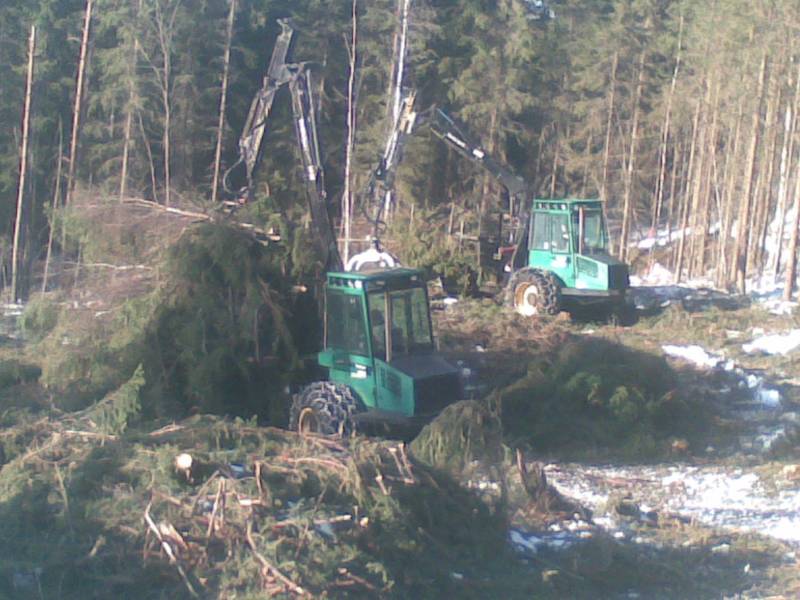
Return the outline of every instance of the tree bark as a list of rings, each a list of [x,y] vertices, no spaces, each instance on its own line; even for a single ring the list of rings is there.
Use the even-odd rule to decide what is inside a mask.
[[[791,165],[793,161],[794,153],[795,137],[794,133],[797,125],[797,116],[800,109],[800,66],[795,74],[795,84],[793,101],[787,103],[784,121],[784,135],[781,158],[778,195],[778,206],[775,218],[777,222],[776,247],[771,270],[775,281],[779,279],[781,256],[783,248],[783,239],[785,230],[786,208],[788,201],[788,192],[790,179]]]
[[[797,176],[795,180],[794,201],[793,205],[794,215],[789,246],[787,250],[787,263],[785,276],[783,297],[785,301],[790,301],[792,297],[797,271],[797,253],[800,224],[800,176]]]
[[[77,76],[75,100],[73,114],[69,161],[68,165],[67,186],[65,201],[65,205],[70,205],[75,185],[75,175],[77,163],[77,153],[79,140],[85,76],[93,5],[93,0],[87,0],[86,5]]]
[[[619,57],[618,52],[615,52],[613,56],[609,86],[610,88],[608,96],[608,109],[603,157],[603,165],[600,190],[600,199],[607,202],[607,187],[610,157],[610,150],[612,134],[612,127],[615,104],[617,76]]]
[[[748,229],[750,225],[751,209],[757,159],[757,152],[760,141],[761,124],[760,124],[767,70],[768,55],[765,50],[762,55],[756,100],[756,105],[753,115],[751,130],[751,135],[741,207],[737,232],[736,246],[735,279],[737,288],[740,293],[746,293],[746,285],[748,250]]]
[[[689,184],[687,183],[684,192],[683,205],[681,215],[679,236],[674,269],[674,282],[679,283],[682,278],[682,273],[686,243],[686,239],[690,213],[690,203],[691,197],[689,193]],[[701,102],[697,101],[693,123],[693,129],[691,143],[689,153],[689,161],[687,171],[690,175],[693,173],[697,146],[697,139],[701,107]]]
[[[226,41],[223,60],[223,70],[219,114],[217,130],[215,154],[213,171],[212,192],[212,204],[216,204],[218,195],[220,168],[222,147],[226,110],[231,48],[236,6],[236,0],[230,0],[230,8],[227,23]]]
[[[684,21],[684,16],[682,11],[679,23],[678,42],[674,67],[666,105],[660,145],[658,177],[656,187],[656,197],[651,222],[651,227],[654,231],[658,230],[662,210],[667,164],[668,143],[671,135],[671,128],[672,106],[682,59],[682,48]]]
[[[633,178],[637,163],[637,154],[639,135],[640,104],[645,80],[645,73],[644,69],[646,54],[645,50],[642,50],[639,58],[636,90],[634,95],[633,112],[630,139],[630,146],[625,176],[622,229],[620,237],[619,259],[624,262],[627,258],[628,250],[628,240],[630,236],[631,224],[633,220],[632,194]]]
[[[30,125],[30,114],[36,42],[36,27],[32,25],[30,31],[28,49],[28,60],[25,95],[22,119],[22,137],[20,155],[19,180],[18,184],[16,210],[12,248],[11,300],[13,302],[18,301],[19,285],[19,258],[20,242],[24,209],[24,200],[28,162],[28,149]]]
[[[343,234],[344,239],[342,256],[345,265],[349,260],[349,249],[351,237],[352,199],[351,181],[352,177],[352,158],[355,138],[356,118],[356,111],[355,86],[358,55],[357,54],[358,32],[358,11],[357,0],[352,0],[352,14],[351,37],[348,49],[349,67],[347,106],[347,139],[345,153],[344,189],[342,199]]]
[[[123,151],[120,180],[119,199],[122,202],[127,192],[127,183],[130,146],[132,138],[132,132],[134,112],[135,108],[134,103],[136,95],[136,81],[135,83],[137,59],[139,52],[139,41],[138,32],[135,35],[129,66],[129,93],[124,132]],[[142,4],[143,0],[139,0],[137,11],[137,25],[142,11]]]
[[[61,185],[63,158],[63,129],[61,120],[59,118],[59,138],[56,175],[53,198],[51,205],[51,216],[44,270],[41,291],[42,293],[46,292],[49,275],[49,267],[51,260],[55,226],[55,216],[59,204],[61,192]]]

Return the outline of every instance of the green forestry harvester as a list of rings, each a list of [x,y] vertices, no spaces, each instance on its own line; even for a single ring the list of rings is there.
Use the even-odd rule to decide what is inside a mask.
[[[601,201],[596,199],[535,199],[530,184],[493,158],[479,145],[473,142],[446,113],[437,109],[430,126],[435,135],[456,152],[485,169],[507,189],[509,200],[509,212],[515,225],[508,232],[498,231],[497,240],[506,240],[505,248],[499,243],[495,257],[509,276],[505,294],[506,302],[524,316],[540,314],[555,314],[570,304],[601,304],[615,312],[622,310],[629,283],[628,266],[608,254],[608,236]]]
[[[294,31],[289,21],[281,20],[282,33],[276,43],[263,86],[255,96],[239,143],[240,162],[246,166],[247,183],[230,205],[242,204],[249,199],[262,148],[262,140],[275,94],[285,84],[291,93],[296,135],[317,249],[326,266],[324,347],[318,356],[319,365],[328,370],[328,380],[311,383],[293,397],[290,414],[290,427],[301,431],[328,434],[352,432],[358,423],[374,420],[406,423],[424,420],[461,396],[460,371],[438,355],[434,347],[426,282],[421,271],[400,267],[393,256],[381,250],[379,245],[352,258],[344,269],[329,216],[316,125],[316,105],[310,71],[306,64],[286,63]],[[394,161],[383,161],[382,172],[393,169]],[[399,122],[394,126],[407,127]]]

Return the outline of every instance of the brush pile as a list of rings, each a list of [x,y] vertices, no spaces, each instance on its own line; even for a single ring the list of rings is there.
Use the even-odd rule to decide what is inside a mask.
[[[402,444],[356,438],[343,440],[309,436],[210,417],[197,417],[147,433],[106,434],[99,431],[89,418],[65,418],[32,422],[25,433],[26,441],[0,470],[0,516],[6,524],[0,534],[0,592],[16,597],[171,597],[440,597],[448,593],[468,596],[525,597],[536,583],[511,556],[505,542],[505,521],[453,479],[414,460]]]

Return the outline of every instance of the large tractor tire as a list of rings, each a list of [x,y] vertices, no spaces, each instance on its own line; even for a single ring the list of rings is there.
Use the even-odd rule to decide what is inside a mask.
[[[350,386],[324,381],[311,383],[300,392],[294,396],[290,411],[290,428],[301,433],[316,433],[326,435],[336,435],[347,436],[355,433],[356,429],[353,416],[363,410],[362,404]]]
[[[539,315],[557,315],[561,309],[561,296],[560,285],[553,276],[536,269],[524,269],[512,274],[506,290],[506,296],[507,304],[515,309],[520,315],[528,317]]]

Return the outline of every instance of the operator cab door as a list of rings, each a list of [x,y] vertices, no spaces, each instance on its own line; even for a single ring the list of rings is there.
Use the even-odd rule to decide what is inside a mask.
[[[375,389],[374,364],[370,351],[367,329],[367,316],[363,293],[352,293],[329,288],[326,293],[325,330],[325,349],[321,354],[321,363],[329,368],[331,381],[348,385],[354,389],[367,407],[374,406]]]
[[[426,361],[433,348],[427,293],[424,287],[413,287],[404,289],[371,291],[368,295],[372,347],[375,360],[377,408],[412,417],[415,411],[414,398],[414,381],[402,369],[417,360]]]
[[[574,236],[569,212],[547,212],[534,210],[531,217],[529,240],[530,240],[530,266],[552,272],[563,282],[566,287],[573,287],[575,279],[574,251],[572,244]]]

